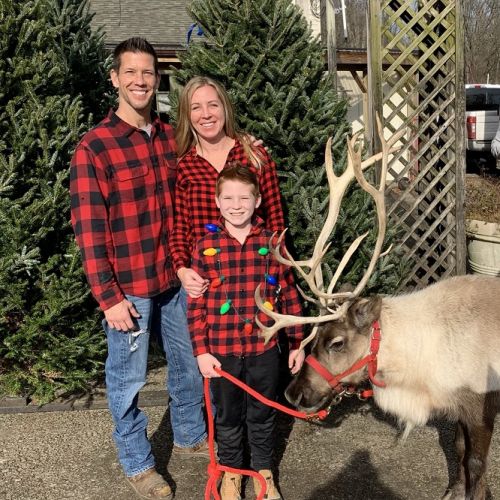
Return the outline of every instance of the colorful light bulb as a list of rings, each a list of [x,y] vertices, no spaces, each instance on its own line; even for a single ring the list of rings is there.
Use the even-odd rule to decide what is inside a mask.
[[[253,325],[251,321],[251,320],[246,319],[245,322],[243,329],[245,334],[251,334],[253,330]]]
[[[208,248],[203,251],[203,255],[208,256],[213,256],[219,253],[221,249],[217,248],[209,247],[211,248]]]
[[[211,285],[210,285],[212,289],[217,288],[223,283],[225,278],[221,274],[221,276],[216,278],[212,280]]]
[[[270,301],[265,301],[263,305],[265,308],[271,311],[273,311],[273,306]]]
[[[269,249],[266,247],[263,247],[259,248],[258,252],[261,256],[265,256],[269,253]]]
[[[220,308],[220,314],[222,315],[226,314],[229,310],[231,306],[231,301],[229,300],[228,299],[225,303],[224,302]]]
[[[211,223],[208,223],[204,226],[209,232],[214,233],[219,232],[220,228],[215,224]]]
[[[276,276],[270,275],[266,275],[266,280],[270,285],[275,286],[278,284],[278,280],[277,280]]]

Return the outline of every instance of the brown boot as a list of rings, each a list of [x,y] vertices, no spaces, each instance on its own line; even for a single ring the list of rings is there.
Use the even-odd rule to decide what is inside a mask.
[[[194,458],[199,457],[209,459],[210,457],[208,445],[208,441],[206,438],[205,440],[192,447],[180,447],[176,445],[173,446],[172,453],[175,456],[182,459],[189,458]],[[214,444],[215,454],[217,451],[217,446],[215,442]]]
[[[221,500],[241,500],[241,487],[242,475],[229,472],[225,472],[222,481],[220,489]]]
[[[258,471],[264,478],[266,482],[266,493],[263,498],[266,500],[282,500],[282,498],[276,487],[274,483],[272,471],[265,469]],[[261,485],[258,479],[254,477],[253,479],[254,485],[254,490],[257,498],[261,490]]]
[[[156,499],[171,500],[173,497],[172,491],[170,487],[163,478],[153,467],[139,474],[127,478],[127,480],[139,497],[149,499]]]

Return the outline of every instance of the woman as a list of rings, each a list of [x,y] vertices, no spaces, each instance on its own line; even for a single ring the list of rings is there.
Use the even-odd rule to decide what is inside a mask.
[[[266,228],[272,231],[281,231],[285,228],[278,182],[275,164],[263,147],[253,145],[247,135],[240,133],[235,124],[233,106],[224,88],[212,79],[198,76],[191,79],[184,88],[180,97],[177,120],[176,136],[179,158],[176,181],[176,214],[173,231],[170,240],[170,249],[175,270],[185,290],[194,298],[199,297],[206,289],[208,282],[202,278],[191,267],[191,255],[197,241],[207,233],[206,224],[218,222],[219,214],[215,201],[215,186],[218,173],[227,165],[237,161],[254,169],[258,175],[262,202],[258,213],[266,222]]]

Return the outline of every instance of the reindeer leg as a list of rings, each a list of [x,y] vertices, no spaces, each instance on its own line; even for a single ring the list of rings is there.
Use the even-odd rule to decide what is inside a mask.
[[[485,500],[487,488],[485,473],[487,465],[487,459],[493,430],[496,411],[491,403],[492,394],[487,394],[484,400],[482,422],[478,424],[473,424],[468,427],[468,432],[469,438],[466,442],[465,458],[464,462],[466,477],[466,500]]]
[[[453,485],[445,494],[442,498],[442,500],[465,500],[465,478],[464,459],[466,446],[465,445],[465,438],[464,431],[465,431],[463,423],[459,421],[456,426],[455,433],[455,445],[458,463],[458,477]]]

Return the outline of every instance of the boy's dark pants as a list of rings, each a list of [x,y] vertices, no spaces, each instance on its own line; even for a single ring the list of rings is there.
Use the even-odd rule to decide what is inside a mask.
[[[211,379],[211,389],[216,412],[215,423],[217,435],[218,453],[220,464],[237,468],[243,468],[243,447],[244,427],[246,422],[253,470],[271,469],[273,464],[275,416],[276,411],[272,408],[259,402],[247,393],[223,377]],[[222,369],[241,380],[267,398],[274,401],[276,397],[280,367],[278,347],[274,347],[261,355],[244,357],[214,355],[222,363]]]

